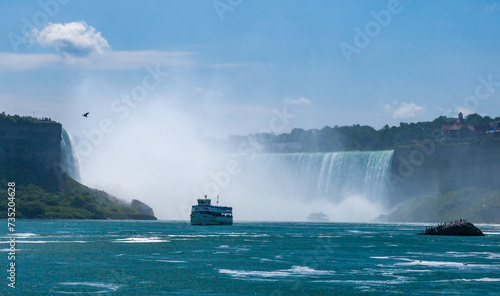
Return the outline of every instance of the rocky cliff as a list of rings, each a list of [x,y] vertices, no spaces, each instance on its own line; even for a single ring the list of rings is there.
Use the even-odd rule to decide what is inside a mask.
[[[391,185],[394,198],[401,201],[407,198],[429,195],[443,194],[450,191],[461,190],[465,188],[481,188],[491,190],[500,190],[500,175],[497,171],[500,167],[500,142],[496,142],[469,144],[440,144],[429,141],[420,145],[395,149],[393,159],[391,173]]]
[[[30,180],[43,185],[50,190],[56,190],[58,187],[58,182],[53,167],[59,164],[61,152],[60,147],[62,125],[50,120],[39,120],[30,118],[15,116],[0,115],[0,117],[0,179],[13,178],[21,181]]]
[[[428,140],[419,145],[397,148],[394,152],[389,184],[391,191],[391,203],[398,208],[390,214],[378,216],[377,221],[394,222],[432,222],[460,217],[473,220],[480,223],[500,223],[500,175],[498,171],[500,167],[500,141],[494,140],[481,143],[477,142],[462,144],[441,143]]]
[[[102,191],[89,188],[79,183],[72,178],[62,169],[66,166],[62,162],[61,140],[62,128],[61,124],[47,119],[37,119],[29,117],[11,116],[1,113],[0,118],[0,189],[7,191],[7,182],[16,182],[16,216],[20,218],[103,219],[155,219],[153,210],[142,202],[136,201],[132,206]],[[0,199],[0,218],[7,216],[7,199]],[[140,207],[134,206],[140,203]]]

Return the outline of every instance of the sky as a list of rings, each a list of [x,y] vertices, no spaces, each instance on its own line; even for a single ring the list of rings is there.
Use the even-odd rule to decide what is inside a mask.
[[[285,108],[296,116],[283,131],[296,127],[310,128],[361,123],[379,128],[386,124],[397,125],[401,122],[430,120],[440,115],[456,116],[457,111],[495,116],[500,115],[499,95],[493,91],[486,100],[467,100],[481,83],[479,77],[500,82],[498,51],[500,47],[500,1],[317,1],[306,5],[301,1],[256,1],[234,0],[193,1],[97,1],[43,0],[1,2],[0,51],[0,108],[7,113],[50,117],[74,129],[70,121],[85,111],[101,118],[113,112],[108,105],[142,83],[148,67],[159,67],[168,77],[147,94],[148,98],[156,97],[191,112],[192,116],[206,118],[207,125],[202,133],[218,136],[258,132],[272,116],[272,110]]]
[[[500,116],[500,1],[489,0],[467,1],[414,1],[406,0],[356,1],[338,0],[292,1],[249,0],[95,1],[56,0],[25,1],[0,1],[0,110],[9,114],[50,118],[61,123],[73,136],[89,183],[105,187],[116,171],[105,172],[95,163],[115,160],[114,166],[124,171],[131,167],[120,167],[120,153],[111,155],[105,151],[119,151],[125,142],[132,154],[150,145],[148,152],[170,151],[173,142],[182,146],[171,151],[190,159],[195,152],[200,156],[198,139],[215,138],[261,132],[287,133],[294,128],[306,129],[357,124],[369,125],[378,129],[386,125],[431,120],[442,115],[456,117],[458,112]],[[154,166],[155,159],[148,159],[135,165]],[[120,184],[121,194],[130,189]],[[89,118],[81,117],[88,111]]]

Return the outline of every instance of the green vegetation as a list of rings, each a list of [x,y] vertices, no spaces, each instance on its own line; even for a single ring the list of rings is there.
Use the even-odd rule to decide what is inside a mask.
[[[16,217],[21,218],[54,219],[142,219],[146,220],[155,219],[154,217],[142,214],[135,209],[103,191],[91,189],[77,182],[64,173],[62,182],[59,191],[52,192],[32,183],[17,182],[16,187]],[[5,192],[5,198],[0,199],[0,218],[7,218],[7,182],[4,180],[0,180],[0,192]]]
[[[386,125],[379,130],[369,126],[364,126],[357,124],[349,126],[338,126],[332,127],[326,126],[321,129],[314,129],[306,130],[298,128],[293,129],[290,133],[285,133],[277,135],[269,133],[262,133],[249,136],[231,136],[230,141],[231,145],[236,149],[246,142],[254,142],[248,138],[256,139],[258,143],[264,146],[268,152],[320,152],[341,151],[364,150],[364,151],[393,149],[403,145],[410,145],[415,144],[425,139],[436,139],[441,137],[441,129],[443,125],[449,125],[454,123],[458,119],[441,116],[429,122],[405,123],[402,121],[398,127]],[[471,114],[466,117],[466,121],[471,125],[480,126],[486,129],[489,124],[494,121],[500,120],[500,116],[494,119],[488,116],[483,117],[478,114]],[[479,139],[465,139],[466,143],[471,143],[471,141],[490,141],[492,138],[486,137]],[[300,144],[299,146],[293,144]]]
[[[19,124],[34,123],[56,123],[53,121],[49,118],[36,118],[29,116],[9,115],[4,112],[0,113],[0,124],[3,123]]]
[[[454,221],[458,219],[465,219],[474,223],[500,223],[500,216],[497,214],[500,213],[500,190],[490,191],[474,188],[467,188],[462,190],[449,192],[443,195],[435,196],[424,196],[407,200],[400,205],[395,211],[387,215],[381,215],[377,220],[385,222],[428,222],[433,223]]]

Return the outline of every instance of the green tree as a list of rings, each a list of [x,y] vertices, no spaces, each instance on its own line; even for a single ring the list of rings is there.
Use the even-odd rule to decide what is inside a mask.
[[[38,201],[34,201],[32,202],[28,202],[23,206],[21,207],[20,211],[28,218],[34,218],[41,215],[45,213],[45,206],[42,202]]]
[[[76,208],[82,208],[86,203],[84,199],[79,196],[77,196],[71,201],[70,206]]]

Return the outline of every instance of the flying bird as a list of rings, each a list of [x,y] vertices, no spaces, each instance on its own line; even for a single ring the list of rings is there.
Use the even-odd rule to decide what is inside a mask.
[[[84,117],[88,117],[89,113],[90,112],[87,112],[81,115]]]

